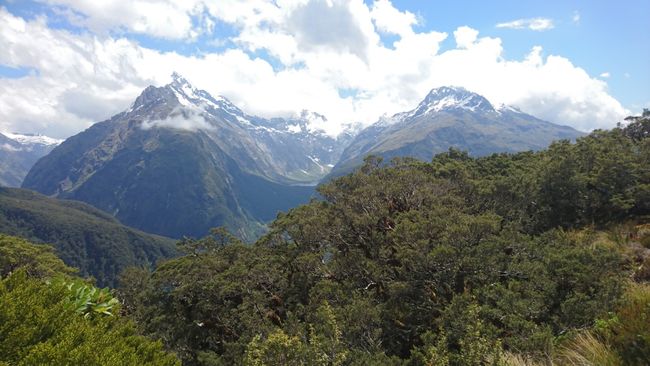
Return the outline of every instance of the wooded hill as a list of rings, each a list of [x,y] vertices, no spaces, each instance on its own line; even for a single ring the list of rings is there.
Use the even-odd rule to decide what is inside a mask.
[[[0,187],[0,233],[22,237],[37,243],[51,244],[56,248],[58,256],[68,265],[79,269],[81,276],[93,276],[99,285],[114,285],[118,274],[127,267],[132,266],[153,267],[158,259],[169,258],[178,254],[172,239],[145,233],[125,226],[108,214],[82,202],[54,199],[28,190]]]

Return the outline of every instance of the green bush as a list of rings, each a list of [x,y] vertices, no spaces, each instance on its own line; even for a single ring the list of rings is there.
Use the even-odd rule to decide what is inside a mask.
[[[134,326],[124,319],[112,316],[100,316],[88,318],[78,313],[71,300],[77,295],[63,280],[48,282],[35,278],[29,278],[24,270],[20,270],[0,281],[0,361],[13,365],[166,365],[181,365],[174,356],[165,352],[159,342],[154,342],[136,334]]]

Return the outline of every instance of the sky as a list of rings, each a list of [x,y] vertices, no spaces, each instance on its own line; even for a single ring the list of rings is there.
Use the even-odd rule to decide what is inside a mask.
[[[464,87],[485,96],[495,105],[510,104],[534,116],[584,131],[613,127],[626,116],[650,107],[650,0],[605,1],[601,0],[494,1],[336,0],[176,0],[0,0],[0,132],[39,133],[63,139],[126,109],[147,85],[165,86],[175,70],[197,87],[228,98],[247,113],[267,117],[298,116],[303,109],[326,115],[328,132],[335,136],[348,123],[372,124],[382,116],[413,109],[432,88],[447,85]]]

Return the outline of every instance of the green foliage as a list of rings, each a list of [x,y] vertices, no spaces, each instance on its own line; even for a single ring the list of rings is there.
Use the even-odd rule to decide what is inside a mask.
[[[620,299],[635,264],[626,248],[636,244],[638,253],[644,254],[642,245],[622,231],[611,238],[599,231],[632,219],[640,221],[649,214],[650,146],[633,123],[624,128],[595,132],[573,144],[560,141],[544,151],[494,155],[477,159],[453,149],[425,163],[409,159],[395,159],[386,166],[381,159],[371,158],[356,172],[319,187],[321,198],[278,216],[267,235],[251,246],[245,246],[221,229],[201,240],[184,240],[180,245],[187,256],[165,262],[152,272],[136,268],[123,275],[122,291],[126,309],[146,333],[160,340],[180,355],[186,365],[265,364],[428,365],[499,365],[522,360],[550,361],[558,352],[558,344],[574,341],[573,356],[587,356],[583,350],[596,350],[601,360],[646,357],[643,328],[630,328],[636,319],[644,321],[643,302]],[[578,339],[576,335],[613,313],[625,326],[612,321],[600,327],[616,331],[615,336]]]
[[[437,335],[432,332],[425,333],[422,338],[424,344],[412,352],[410,365],[437,365],[441,366],[458,365],[503,365],[501,343],[490,334],[490,330],[479,317],[479,305],[468,296],[462,294],[455,297],[440,319],[440,329]]]
[[[67,266],[55,255],[53,247],[46,245],[40,245],[31,243],[23,239],[0,234],[0,278],[5,277],[20,268],[27,272],[28,276],[43,278],[58,275],[73,274],[75,270]]]
[[[137,335],[131,323],[117,317],[109,316],[99,316],[85,317],[78,313],[72,304],[71,298],[77,297],[64,280],[47,283],[37,278],[29,278],[24,270],[20,270],[0,281],[0,363],[18,365],[180,365],[174,356],[163,351],[160,343],[151,341]]]
[[[650,284],[633,284],[627,291],[616,311],[609,320],[601,324],[599,330],[613,350],[617,352],[626,365],[644,365],[650,358]]]
[[[122,287],[129,290],[123,292],[125,302],[133,309],[132,316],[139,321],[143,329],[154,336],[163,339],[166,345],[176,351],[187,364],[197,364],[199,359],[214,358],[211,354],[216,353],[228,364],[239,362],[244,349],[254,335],[269,329],[280,323],[285,314],[281,288],[286,287],[286,277],[282,275],[284,265],[277,256],[269,256],[270,249],[256,248],[238,243],[214,246],[215,238],[209,237],[193,243],[184,242],[183,246],[194,248],[213,248],[209,250],[202,249],[194,254],[163,263],[146,280],[141,276],[123,276]]]
[[[69,293],[68,300],[68,307],[73,309],[76,313],[82,315],[86,318],[92,318],[100,316],[113,316],[113,311],[119,305],[119,301],[113,297],[108,288],[100,289],[85,283],[79,280],[64,284]]]
[[[276,330],[270,334],[263,341],[258,334],[247,346],[244,364],[250,366],[293,365],[336,366],[344,365],[348,356],[348,351],[341,341],[341,332],[338,326],[332,308],[325,302],[318,310],[316,316],[318,320],[311,324],[309,331],[306,335],[298,336],[289,336],[282,330]]]

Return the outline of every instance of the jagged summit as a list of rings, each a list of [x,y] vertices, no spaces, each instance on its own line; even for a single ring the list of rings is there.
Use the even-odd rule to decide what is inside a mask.
[[[182,76],[182,75],[175,71],[174,71],[171,76],[172,78],[172,82],[168,85],[172,85],[172,84],[181,86],[183,85],[187,85],[191,87],[191,85],[187,79]]]
[[[164,88],[171,90],[180,104],[187,107],[191,106],[204,108],[224,109],[226,112],[242,116],[244,113],[228,99],[221,95],[214,97],[209,93],[207,91],[196,88],[185,78],[177,72],[172,72],[172,82],[166,85]]]
[[[222,110],[229,114],[242,117],[246,115],[242,111],[225,97],[221,96],[214,97],[206,91],[196,88],[184,77],[175,71],[171,76],[173,81],[161,87],[150,86],[145,88],[126,112],[127,113],[150,114],[152,110],[157,109],[171,110],[180,109],[190,109],[196,112],[202,112],[215,113],[219,110]]]

